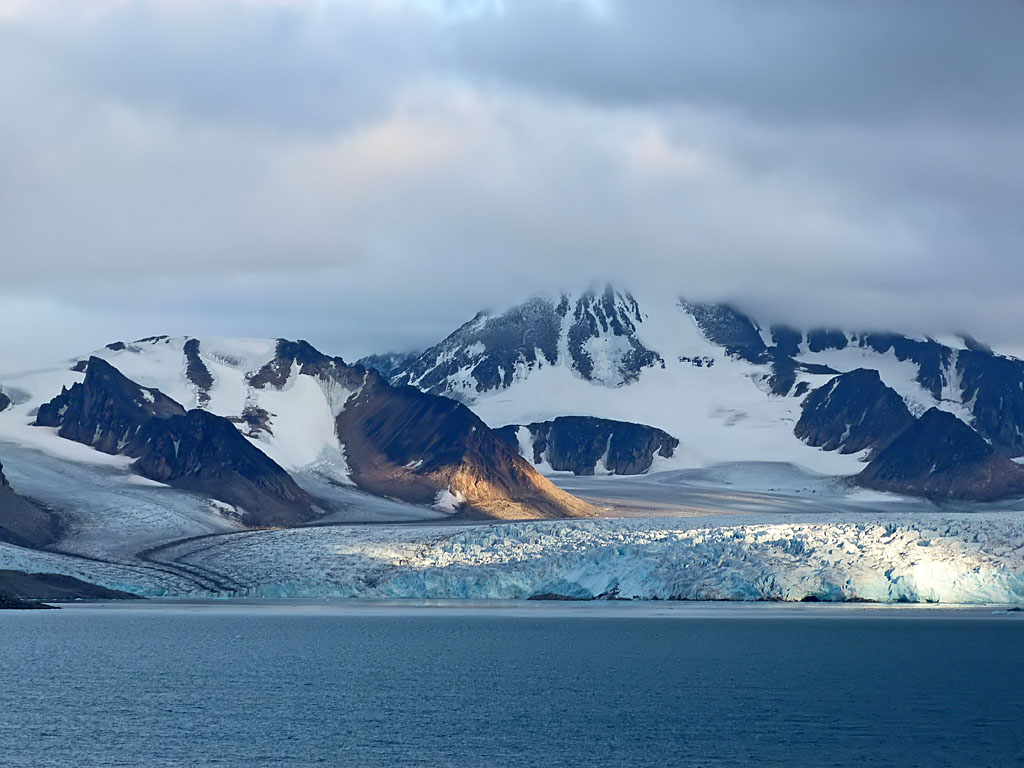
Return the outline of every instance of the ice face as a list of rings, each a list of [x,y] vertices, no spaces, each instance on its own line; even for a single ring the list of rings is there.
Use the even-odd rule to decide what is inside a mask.
[[[920,518],[908,515],[891,522],[860,519],[829,523],[785,522],[771,523],[670,519],[598,520],[457,526],[342,526],[245,533],[179,544],[161,552],[161,560],[174,561],[193,574],[216,573],[231,582],[233,588],[215,594],[240,596],[447,599],[523,599],[546,593],[582,598],[617,597],[641,599],[727,600],[867,600],[884,602],[1009,603],[1024,601],[1024,513],[1015,512]],[[171,585],[163,573],[145,590],[153,594],[210,594],[212,590],[183,582]],[[146,573],[107,573],[112,566],[97,565],[97,580],[106,585],[145,582]],[[16,565],[8,548],[0,550],[0,568]],[[78,562],[72,575],[89,578],[88,567]]]

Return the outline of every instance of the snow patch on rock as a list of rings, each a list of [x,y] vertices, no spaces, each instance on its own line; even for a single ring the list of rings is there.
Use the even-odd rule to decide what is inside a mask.
[[[461,505],[465,503],[465,496],[459,491],[452,492],[450,488],[438,492],[433,505],[434,508],[448,513],[454,513]]]

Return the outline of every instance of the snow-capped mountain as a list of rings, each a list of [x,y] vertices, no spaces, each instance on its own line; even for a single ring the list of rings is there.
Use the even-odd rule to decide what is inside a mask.
[[[347,519],[354,507],[364,507],[355,490],[414,506],[407,512],[384,512],[384,516],[428,517],[461,511],[493,517],[520,518],[589,514],[589,506],[552,485],[462,404],[412,389],[392,387],[376,373],[323,354],[303,341],[150,337],[132,343],[116,342],[88,357],[53,368],[0,378],[7,406],[0,414],[0,454],[29,482],[25,450],[90,471],[131,473],[166,491],[168,486],[208,500],[211,513],[249,525],[288,525],[326,518]],[[47,486],[28,483],[28,490],[48,495]]]
[[[887,493],[985,501],[1024,495],[1020,419],[1023,363],[964,340],[945,343],[890,334],[768,328],[732,307],[635,297],[615,290],[537,301],[498,315],[482,314],[426,354],[374,357],[390,378],[297,341],[154,337],[107,347],[53,368],[0,378],[0,565],[10,570],[57,573],[145,595],[317,595],[391,597],[604,597],[752,599],[1018,600],[1020,529],[1015,500],[938,517],[930,504]],[[705,521],[564,521],[508,526],[307,526],[302,523],[437,521],[459,511],[506,518],[592,516],[596,509],[565,491],[576,492],[610,514],[697,514]],[[719,462],[753,462],[688,471],[659,472]],[[577,478],[567,474],[642,474],[651,477]],[[561,491],[542,475],[560,473]],[[833,476],[855,474],[853,489]],[[763,523],[764,512],[787,520]],[[828,478],[784,465],[810,467]]]
[[[638,335],[638,326],[644,322],[639,305],[629,294],[608,289],[601,293],[591,291],[575,296],[564,294],[556,298],[536,298],[496,315],[482,312],[434,347],[411,359],[396,355],[385,355],[360,361],[389,370],[392,383],[412,385],[429,392],[466,398],[478,393],[507,388],[541,368],[559,365],[569,368],[585,381],[614,386],[636,381],[645,368],[663,365],[660,355],[644,346]]]
[[[850,475],[861,473],[867,460],[917,418],[933,408],[953,414],[982,437],[998,455],[1010,458],[1024,456],[1024,361],[1001,356],[968,337],[945,342],[890,333],[793,328],[763,324],[729,305],[637,296],[608,287],[604,291],[533,299],[500,313],[481,313],[435,346],[416,356],[388,355],[363,360],[369,367],[380,361],[391,381],[459,398],[493,428],[543,423],[567,416],[584,416],[655,426],[680,441],[670,456],[655,456],[652,469],[679,468],[740,461],[788,461],[825,474]],[[850,440],[848,433],[864,433],[865,403],[850,402],[848,411],[857,411],[855,423],[842,411],[811,429],[804,407],[858,395],[856,386],[836,386],[835,377],[860,370],[873,371],[881,399],[892,393],[870,429],[883,434]],[[521,452],[546,472],[554,469],[549,457],[522,442]],[[597,472],[617,471],[598,462]]]

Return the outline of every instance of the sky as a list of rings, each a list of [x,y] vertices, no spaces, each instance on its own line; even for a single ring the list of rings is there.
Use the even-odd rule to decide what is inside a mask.
[[[536,295],[603,284],[734,303],[765,321],[935,333],[965,332],[1005,349],[1024,349],[1024,8],[1021,2],[795,2],[616,0],[0,0],[0,371],[46,364],[119,340],[158,334],[304,338],[349,360],[374,351],[423,349],[484,308],[499,308]]]

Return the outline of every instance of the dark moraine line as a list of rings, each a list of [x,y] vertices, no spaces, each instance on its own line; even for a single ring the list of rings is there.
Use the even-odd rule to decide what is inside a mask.
[[[175,547],[204,539],[242,533],[252,533],[252,531],[240,531],[236,532],[208,534],[180,539],[154,546],[138,553],[138,559],[156,570],[160,570],[191,582],[204,591],[235,594],[244,592],[247,586],[223,573],[189,563],[184,563],[174,560],[158,559],[157,555]]]

